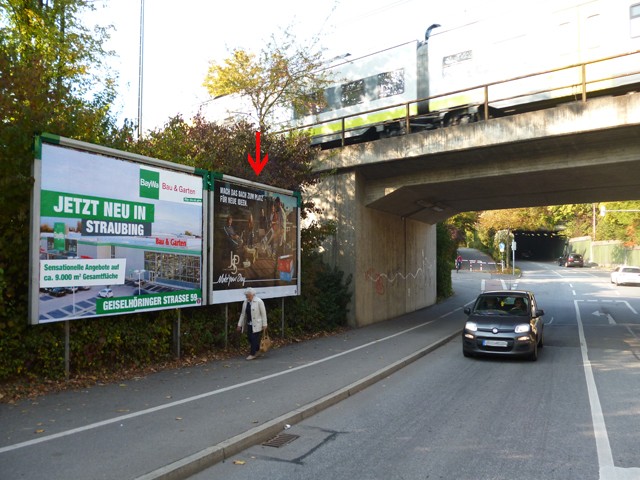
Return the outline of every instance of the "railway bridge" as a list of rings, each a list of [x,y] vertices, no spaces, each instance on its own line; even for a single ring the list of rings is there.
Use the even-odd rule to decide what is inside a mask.
[[[353,277],[353,294],[349,323],[360,326],[384,320],[431,305],[436,302],[436,223],[460,212],[521,207],[638,199],[640,195],[640,92],[617,96],[602,97],[562,104],[552,108],[463,125],[422,132],[324,151],[316,171],[330,173],[312,195],[326,217],[337,221],[337,235],[325,247],[325,258]]]

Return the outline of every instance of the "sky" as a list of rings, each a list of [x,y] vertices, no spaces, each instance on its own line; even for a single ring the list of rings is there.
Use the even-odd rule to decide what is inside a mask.
[[[438,0],[317,0],[313,3],[294,0],[272,0],[268,2],[253,0],[222,2],[209,0],[144,0],[144,30],[142,131],[161,128],[169,118],[178,114],[190,119],[210,97],[202,85],[211,61],[219,63],[229,56],[232,50],[239,47],[258,53],[270,36],[289,29],[302,44],[308,44],[315,36],[326,51],[326,59],[348,53],[354,56],[370,53],[409,41],[423,39],[426,29],[435,22],[444,26],[478,14],[480,3],[485,12],[489,4],[507,0],[449,0],[445,2]],[[119,94],[115,107],[120,123],[127,117],[137,123],[138,105],[140,27],[140,0],[95,0],[95,12],[85,14],[84,19],[86,27],[114,25],[106,47],[117,55],[108,62],[118,76]]]

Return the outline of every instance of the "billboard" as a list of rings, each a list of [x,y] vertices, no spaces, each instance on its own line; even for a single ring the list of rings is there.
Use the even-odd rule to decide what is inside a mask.
[[[261,298],[271,298],[298,295],[300,291],[300,196],[294,192],[225,176],[213,181],[212,198],[209,203],[211,209],[209,238],[213,240],[211,264],[211,290],[208,302],[214,304],[243,300],[243,291],[248,287],[253,287]]]
[[[30,323],[35,324],[106,315],[202,305],[206,266],[203,261],[206,226],[202,176],[191,168],[49,135],[37,138],[34,168],[35,184],[32,211]]]

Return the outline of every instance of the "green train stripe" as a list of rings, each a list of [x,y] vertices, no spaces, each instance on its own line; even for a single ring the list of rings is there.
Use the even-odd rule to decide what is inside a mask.
[[[361,116],[356,116],[345,119],[345,128],[347,130],[390,120],[404,118],[406,114],[406,107],[403,106],[392,109],[372,113]],[[314,136],[341,132],[342,128],[342,120],[338,120],[325,123],[316,127],[312,127],[308,129]],[[417,104],[412,104],[409,109],[409,115],[417,115]]]

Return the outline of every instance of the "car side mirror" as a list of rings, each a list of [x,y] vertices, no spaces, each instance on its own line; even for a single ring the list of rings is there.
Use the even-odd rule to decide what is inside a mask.
[[[464,310],[463,310],[466,315],[470,315],[471,311],[471,308],[469,307],[465,307]]]
[[[543,309],[536,309],[536,317],[539,317],[544,315],[545,313]]]

